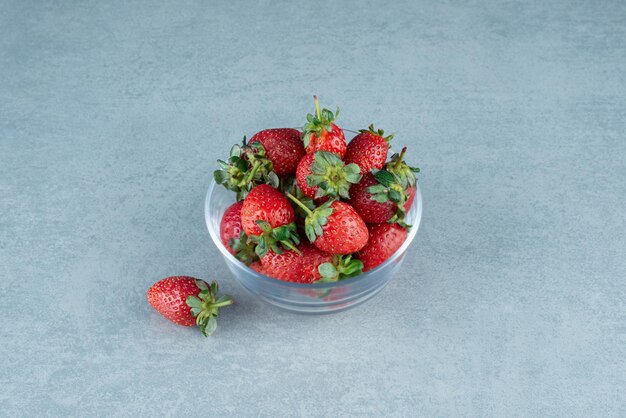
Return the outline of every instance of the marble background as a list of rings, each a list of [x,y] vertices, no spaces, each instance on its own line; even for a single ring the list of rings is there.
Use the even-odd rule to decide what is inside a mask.
[[[276,1],[0,1],[0,407],[4,416],[499,416],[626,416],[626,367],[626,1],[341,1],[290,2]],[[420,166],[425,208],[422,226],[399,275],[377,298],[349,312],[308,318],[278,311],[251,297],[233,281],[207,233],[203,218],[203,199],[217,158],[226,155],[230,144],[265,127],[302,125],[315,93],[329,107],[341,106],[343,127],[361,128],[372,122],[396,133],[395,148],[408,144],[412,162]],[[153,281],[176,273],[218,279],[238,305],[223,310],[217,334],[206,340],[195,330],[169,324],[149,307],[144,294]]]

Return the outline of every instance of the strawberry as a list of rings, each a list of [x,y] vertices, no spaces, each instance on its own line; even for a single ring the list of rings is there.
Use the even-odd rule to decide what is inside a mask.
[[[390,162],[385,165],[384,169],[364,175],[361,181],[350,189],[351,198],[349,202],[367,223],[398,222],[401,226],[408,227],[404,220],[406,213],[410,207],[415,194],[416,180],[414,173],[419,172],[418,168],[409,167],[402,161],[406,148],[399,154],[394,154]]]
[[[279,176],[284,176],[294,174],[299,161],[305,154],[305,150],[303,146],[299,130],[288,128],[276,128],[263,130],[253,135],[248,144],[260,143],[264,148],[266,157],[272,164],[274,172]]]
[[[288,197],[302,208],[307,214],[305,221],[305,231],[309,241],[318,248],[332,254],[349,254],[357,251],[363,247],[367,242],[368,238],[368,233],[367,228],[363,220],[353,208],[347,203],[335,200],[329,200],[312,211],[292,195],[288,193]]]
[[[300,259],[302,258],[300,254],[294,250],[286,250],[279,253],[269,249],[260,260],[262,266],[265,271],[262,273],[280,280],[292,282],[298,282],[301,280],[300,267],[301,263]]]
[[[312,153],[316,151],[327,151],[336,153],[342,159],[346,152],[346,141],[342,129],[333,123],[339,113],[338,107],[334,115],[330,110],[326,109],[320,110],[318,99],[315,95],[314,99],[316,111],[315,115],[307,114],[307,122],[304,126],[302,135],[305,148],[307,153]]]
[[[217,299],[218,287],[217,282],[213,281],[210,286],[206,282],[187,276],[173,276],[161,280],[151,286],[147,293],[147,300],[156,311],[169,320],[179,325],[188,326],[197,325],[205,336],[212,334],[217,326],[218,308],[233,304],[231,296],[223,296]]]
[[[360,260],[354,260],[349,256],[333,256],[307,243],[298,244],[299,254],[292,250],[287,251],[277,254],[270,250],[261,260],[262,273],[281,280],[293,282],[310,284],[319,281],[327,282],[334,281],[353,276],[362,272],[363,265]],[[254,265],[255,271],[260,267]]]
[[[381,170],[385,164],[389,147],[389,141],[393,138],[393,134],[385,137],[383,130],[375,130],[373,125],[370,125],[368,130],[360,130],[358,134],[348,143],[344,161],[348,164],[353,163],[358,165],[361,173],[367,173],[374,169]]]
[[[374,200],[374,195],[367,190],[371,187],[380,184],[372,173],[366,173],[360,182],[352,187],[350,192],[351,196],[349,202],[366,223],[379,223],[386,222],[393,217],[396,211],[396,204],[390,200],[386,200],[382,202]]]
[[[279,179],[277,175],[273,170],[273,163],[267,158],[265,149],[261,142],[257,141],[255,143],[248,145],[244,136],[243,146],[234,145],[231,149],[228,161],[218,160],[219,169],[214,171],[213,175],[216,183],[222,185],[229,190],[234,191],[237,195],[237,201],[242,200],[255,185],[262,184],[269,184],[277,187],[279,183]]]
[[[368,242],[358,253],[358,257],[363,263],[363,271],[367,271],[381,264],[395,253],[405,241],[407,237],[407,230],[396,223],[382,223],[369,225],[369,234],[370,238]]]
[[[249,241],[247,236],[242,228],[241,217],[241,210],[243,205],[243,201],[235,203],[226,209],[223,215],[220,225],[220,239],[222,243],[231,254],[235,255],[235,257],[246,264],[249,264],[257,258],[254,246]]]
[[[351,185],[358,183],[361,177],[359,173],[359,167],[355,164],[345,165],[338,155],[327,151],[318,151],[312,154],[308,154],[299,162],[296,174],[296,180],[299,187],[305,196],[312,198],[319,199],[325,196],[349,198],[349,189]]]
[[[318,281],[325,282],[331,282],[354,276],[362,272],[363,265],[360,260],[352,259],[351,255],[344,256],[342,255],[331,255],[323,251],[312,245],[303,243],[298,247],[302,253],[302,257],[300,258],[301,282],[306,283],[313,283]]]
[[[259,257],[263,257],[270,247],[276,254],[281,252],[279,244],[288,249],[295,249],[295,244],[299,244],[299,238],[296,232],[295,213],[289,202],[281,192],[266,184],[255,186],[249,193],[244,200],[241,212],[242,229],[252,242],[257,244],[255,251]]]
[[[243,205],[243,201],[239,201],[228,207],[224,213],[220,225],[220,239],[222,243],[228,250],[231,254],[235,254],[235,252],[229,245],[229,241],[232,239],[238,239],[242,231],[243,231],[241,223],[241,209]]]

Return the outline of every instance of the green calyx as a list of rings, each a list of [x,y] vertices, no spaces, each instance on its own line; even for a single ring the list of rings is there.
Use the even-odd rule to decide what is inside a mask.
[[[400,154],[393,154],[390,162],[386,164],[385,168],[374,173],[374,176],[378,183],[367,188],[367,190],[371,195],[371,199],[381,203],[389,201],[395,203],[396,211],[392,218],[387,222],[391,223],[397,223],[401,226],[408,229],[411,226],[404,222],[406,215],[405,205],[409,196],[408,189],[416,187],[416,180],[415,173],[420,172],[419,168],[409,166],[402,160],[406,152],[406,147],[404,147]]]
[[[335,113],[325,108],[320,110],[319,102],[316,95],[314,98],[315,106],[316,110],[315,114],[307,114],[307,122],[303,128],[303,135],[304,145],[306,148],[309,144],[310,133],[314,133],[318,135],[322,133],[322,131],[332,132],[332,123],[335,121],[339,114],[339,108],[337,108]]]
[[[318,266],[318,270],[322,277],[318,282],[333,282],[355,276],[362,273],[363,267],[364,267],[362,261],[356,259],[352,259],[352,255],[345,256],[334,256],[332,264],[331,262],[324,263]]]
[[[363,129],[358,131],[361,133],[370,133],[381,137],[388,143],[393,139],[394,135],[394,134],[389,135],[385,137],[384,130],[380,129],[376,130],[373,124],[370,124],[368,128],[369,129]]]
[[[408,188],[402,185],[400,181],[395,174],[383,169],[375,173],[374,176],[378,182],[378,184],[370,186],[366,189],[371,195],[371,199],[382,204],[389,201],[395,203],[396,211],[392,218],[387,222],[391,223],[395,222],[404,227],[407,228],[411,227],[403,221],[406,215],[405,205],[408,199]]]
[[[263,232],[261,235],[249,237],[252,242],[256,244],[255,252],[258,257],[261,258],[266,255],[270,249],[277,254],[282,254],[283,250],[292,250],[301,255],[301,251],[296,248],[296,245],[300,243],[299,237],[296,231],[296,227],[295,223],[286,224],[276,228],[272,228],[268,222],[261,220],[257,220],[256,223]]]
[[[335,211],[331,206],[335,200],[331,199],[313,210],[310,209],[291,194],[287,192],[287,196],[295,203],[306,213],[305,224],[305,232],[310,242],[313,243],[316,238],[323,235],[322,227],[328,223],[328,217]]]
[[[279,180],[277,175],[273,171],[273,166],[270,160],[267,159],[265,150],[263,146],[259,141],[248,145],[244,136],[243,146],[235,145],[231,148],[229,157],[227,161],[218,160],[219,169],[214,171],[214,178],[217,183],[237,193],[237,200],[242,200],[253,187],[259,184],[269,184],[274,187],[278,187]]]
[[[325,151],[317,151],[314,155],[314,160],[310,167],[311,173],[307,178],[308,185],[312,187],[318,186],[315,196],[315,198],[320,198],[325,196],[329,196],[334,198],[339,197],[349,199],[349,191],[351,184],[355,184],[359,182],[361,178],[360,169],[358,165],[353,163],[346,166],[336,153]]]
[[[217,327],[218,308],[233,304],[234,302],[231,296],[227,295],[217,298],[219,288],[217,282],[213,281],[209,287],[203,280],[196,280],[195,282],[200,291],[197,297],[189,295],[186,299],[186,304],[190,307],[191,313],[196,319],[196,323],[205,337],[211,335]]]
[[[235,251],[235,257],[239,260],[248,265],[257,260],[258,259],[257,255],[255,251],[255,246],[252,242],[247,236],[244,231],[241,231],[239,238],[231,238],[228,243],[229,247]]]
[[[406,147],[404,147],[400,153],[392,154],[390,162],[386,164],[385,169],[395,176],[403,187],[415,187],[417,180],[415,174],[420,172],[419,167],[412,167],[406,164],[403,159],[406,152]]]

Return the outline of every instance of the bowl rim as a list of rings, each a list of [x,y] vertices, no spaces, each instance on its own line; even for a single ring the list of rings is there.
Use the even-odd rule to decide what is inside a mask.
[[[400,248],[389,258],[378,266],[368,271],[353,277],[334,282],[315,283],[309,284],[289,282],[280,280],[263,274],[251,269],[231,254],[224,246],[221,241],[219,231],[216,231],[211,221],[210,216],[209,206],[215,190],[218,186],[214,179],[212,179],[206,195],[204,208],[205,220],[208,230],[213,242],[224,257],[231,262],[235,263],[240,267],[248,270],[255,275],[259,276],[259,279],[271,285],[276,285],[294,288],[321,289],[331,289],[336,287],[349,285],[356,281],[361,281],[376,275],[378,271],[382,270],[388,265],[392,263],[403,254],[414,239],[421,223],[423,204],[423,200],[419,183],[416,183],[416,192],[414,200],[409,212],[415,211],[415,216],[414,221],[408,233],[407,238]]]

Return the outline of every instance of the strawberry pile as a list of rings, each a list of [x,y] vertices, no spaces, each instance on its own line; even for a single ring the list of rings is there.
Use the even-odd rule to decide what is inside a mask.
[[[404,160],[406,148],[387,159],[392,136],[372,127],[360,131],[348,144],[342,129],[335,123],[339,112],[321,108],[315,96],[315,114],[308,114],[302,131],[290,128],[266,129],[255,134],[241,145],[232,146],[228,160],[218,160],[219,169],[214,172],[215,181],[235,193],[237,201],[225,211],[220,226],[220,239],[228,251],[255,271],[280,280],[299,283],[330,282],[354,276],[378,266],[390,257],[405,242],[410,226],[404,221],[415,197],[418,168],[408,166]]]

